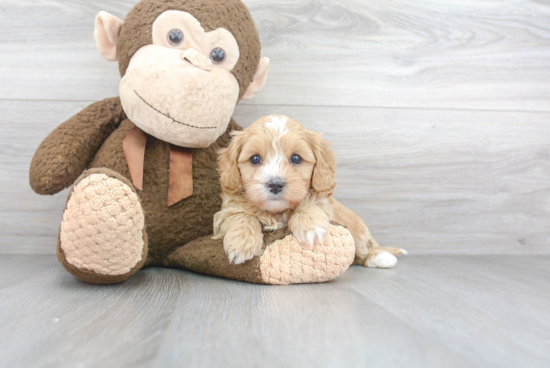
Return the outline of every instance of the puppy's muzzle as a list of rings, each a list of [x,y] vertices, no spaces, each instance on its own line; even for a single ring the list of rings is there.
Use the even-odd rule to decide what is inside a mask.
[[[285,185],[285,183],[281,180],[273,180],[268,183],[267,186],[268,187],[270,192],[274,194],[278,194],[284,189]]]

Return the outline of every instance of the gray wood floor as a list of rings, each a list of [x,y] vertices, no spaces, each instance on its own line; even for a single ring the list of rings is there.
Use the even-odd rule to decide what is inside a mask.
[[[550,367],[550,256],[431,256],[403,258],[394,270],[377,270],[355,266],[338,279],[326,284],[282,286],[262,286],[204,276],[182,271],[165,269],[146,269],[121,285],[95,286],[82,283],[63,270],[53,255],[3,255],[0,259],[0,367],[326,367]]]
[[[422,367],[550,367],[550,2],[541,0],[478,1],[474,0],[246,0],[260,32],[263,55],[271,58],[270,78],[261,94],[237,107],[235,118],[243,127],[272,112],[292,116],[332,141],[338,160],[336,196],[365,219],[380,244],[406,247],[412,255],[401,258],[395,270],[376,270],[354,267],[337,280],[324,284],[278,287],[253,285],[166,269],[146,269],[124,284],[103,287],[83,284],[64,271],[53,255],[66,192],[48,198],[35,195],[28,186],[28,168],[35,149],[51,130],[89,104],[118,94],[118,65],[103,61],[93,42],[94,17],[103,9],[123,18],[138,0],[0,0],[0,307],[0,367]]]

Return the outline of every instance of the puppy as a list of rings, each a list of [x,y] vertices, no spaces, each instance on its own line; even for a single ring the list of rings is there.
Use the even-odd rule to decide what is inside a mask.
[[[214,239],[223,239],[224,249],[231,263],[240,264],[261,253],[263,245],[263,230],[271,231],[287,226],[299,241],[312,245],[317,241],[322,242],[332,221],[345,226],[351,233],[356,243],[356,263],[370,267],[391,268],[397,261],[395,255],[406,252],[399,248],[381,248],[371,235],[367,227],[360,217],[334,199],[332,195],[335,185],[335,158],[327,142],[323,140],[320,134],[307,130],[297,121],[281,115],[270,115],[259,120],[243,131],[232,133],[232,139],[228,147],[219,152],[219,166],[223,203],[222,209],[214,216]]]

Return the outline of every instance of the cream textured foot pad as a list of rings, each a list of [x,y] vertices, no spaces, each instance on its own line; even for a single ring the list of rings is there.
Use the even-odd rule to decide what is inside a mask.
[[[263,282],[270,284],[277,284],[284,285],[298,283],[310,283],[323,282],[334,279],[344,273],[354,261],[355,251],[355,243],[349,231],[342,226],[331,226],[323,242],[317,242],[312,246],[304,243],[300,243],[291,235],[272,243],[265,251],[260,260],[260,266]]]
[[[64,212],[60,232],[60,244],[68,263],[80,269],[88,270],[105,275],[122,275],[127,273],[142,260],[145,242],[143,237],[144,223],[144,214],[137,194],[125,183],[108,175],[99,173],[89,175],[76,184]]]

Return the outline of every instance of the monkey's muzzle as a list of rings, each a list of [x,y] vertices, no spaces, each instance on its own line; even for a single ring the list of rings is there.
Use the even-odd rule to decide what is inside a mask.
[[[205,56],[194,49],[190,48],[183,52],[182,59],[187,61],[191,63],[192,65],[205,71],[212,71],[212,63],[210,59]]]

